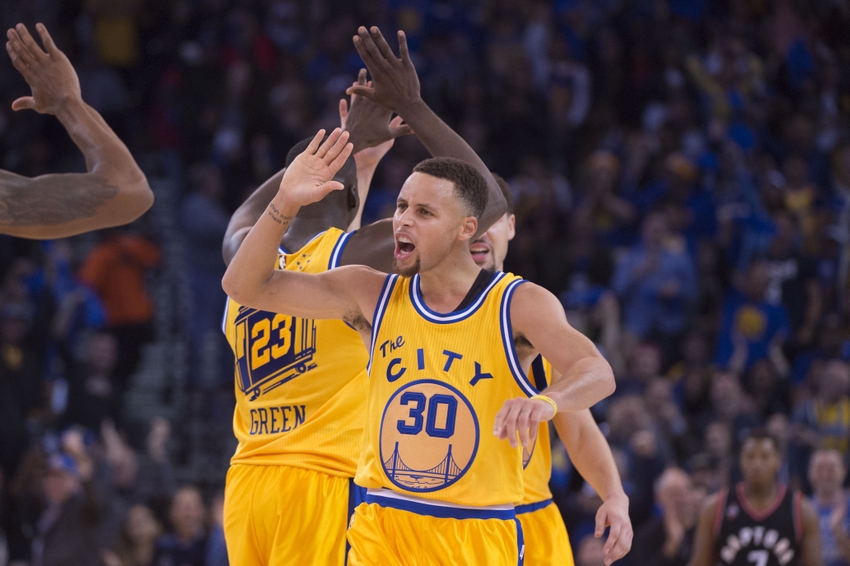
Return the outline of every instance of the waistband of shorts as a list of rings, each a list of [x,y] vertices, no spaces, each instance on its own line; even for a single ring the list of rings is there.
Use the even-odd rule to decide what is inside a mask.
[[[437,518],[476,519],[488,519],[511,520],[516,519],[516,511],[512,504],[477,507],[464,506],[448,502],[436,500],[429,500],[398,493],[387,489],[369,489],[366,494],[365,503],[373,503],[383,507],[398,509],[419,515],[429,516]]]
[[[516,506],[515,510],[517,515],[534,512],[545,508],[554,503],[553,502],[552,498],[538,502]]]

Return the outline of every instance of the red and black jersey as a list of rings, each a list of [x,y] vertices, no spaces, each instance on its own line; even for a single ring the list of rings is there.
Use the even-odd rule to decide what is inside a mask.
[[[786,485],[780,485],[775,501],[768,508],[761,512],[754,510],[747,500],[743,483],[739,483],[733,489],[723,490],[719,495],[717,513],[714,526],[716,546],[721,564],[729,566],[796,566],[799,562],[801,535],[802,531],[800,505],[801,493],[791,492]]]

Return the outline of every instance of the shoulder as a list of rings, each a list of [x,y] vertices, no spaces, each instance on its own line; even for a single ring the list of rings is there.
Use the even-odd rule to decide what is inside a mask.
[[[515,279],[507,283],[513,288],[510,298],[511,302],[511,311],[510,313],[512,318],[524,316],[539,316],[544,313],[548,314],[548,311],[559,311],[563,314],[563,308],[557,297],[552,293],[546,289],[538,285],[522,279]]]

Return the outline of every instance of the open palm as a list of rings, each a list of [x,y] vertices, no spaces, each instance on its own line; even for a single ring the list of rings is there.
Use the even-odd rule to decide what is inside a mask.
[[[342,189],[343,185],[333,179],[350,155],[354,146],[348,142],[349,134],[337,128],[325,139],[325,130],[320,130],[305,150],[299,154],[286,170],[281,182],[280,191],[286,195],[288,199],[300,206],[305,206],[319,201],[332,191]]]

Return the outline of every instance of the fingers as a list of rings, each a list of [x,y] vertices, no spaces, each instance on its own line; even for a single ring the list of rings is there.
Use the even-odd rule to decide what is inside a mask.
[[[394,139],[401,136],[413,134],[412,128],[408,124],[403,124],[403,119],[399,116],[395,116],[391,121],[389,125],[389,130],[392,138]]]
[[[361,68],[358,74],[357,81],[356,85],[357,84],[362,85],[366,85],[367,83],[367,71],[365,68]]]
[[[304,152],[305,154],[310,155],[315,154],[318,149],[321,142],[325,135],[325,129],[320,129],[311,141]]]
[[[518,447],[517,436],[517,420],[521,406],[514,400],[508,400],[497,415],[496,423],[494,429],[494,434],[500,439],[507,439],[512,448]]]
[[[19,34],[13,29],[7,30],[7,37],[8,41],[6,45],[11,58],[14,65],[19,71],[23,73],[36,65],[36,61],[34,57],[25,46]]]
[[[340,190],[344,188],[343,184],[337,181],[328,181],[319,187],[320,194],[325,195],[329,194],[331,192],[336,190]]]
[[[520,442],[523,447],[530,448],[528,430],[529,426],[530,410],[528,407],[522,407],[517,416],[516,426],[519,433]]]
[[[412,62],[409,55],[409,51],[405,33],[399,29],[397,36],[398,35],[399,50],[402,62],[405,64],[412,64]]]
[[[23,43],[35,58],[39,59],[48,56],[40,47],[23,24],[18,24],[15,28]]]
[[[370,100],[374,100],[375,89],[369,86],[353,85],[346,90],[346,94],[352,96],[363,96]]]
[[[337,155],[329,165],[329,169],[335,174],[342,168],[346,161],[350,156],[353,150],[354,146],[352,143],[344,143],[339,154]]]
[[[603,536],[605,529],[607,525],[607,511],[604,504],[598,509],[595,520],[595,524],[594,537],[599,538]]]
[[[341,128],[335,128],[328,137],[324,140],[316,151],[315,155],[320,158],[324,158],[329,151],[338,140],[342,132]]]
[[[612,521],[611,531],[603,551],[605,555],[605,564],[609,565],[625,556],[629,551],[631,547],[633,537],[633,533],[626,522],[621,520]]]
[[[34,97],[28,96],[26,97],[21,97],[17,99],[13,102],[11,106],[13,111],[17,111],[27,109],[35,109],[35,102]]]
[[[605,564],[610,565],[612,561],[611,553],[612,549],[620,536],[620,532],[622,527],[619,523],[615,523],[610,526],[608,538],[603,548],[603,553],[605,556]]]
[[[381,53],[374,40],[365,27],[361,26],[358,30],[358,34],[354,41],[356,49],[363,59],[373,76],[375,76],[375,70],[387,70],[390,65],[387,60]]]
[[[378,27],[373,26],[370,31],[375,43],[386,60],[390,61],[397,61],[398,59],[395,55]]]
[[[347,117],[348,119],[348,102],[345,98],[341,99],[340,98],[339,107],[340,124],[342,128],[345,128]]]
[[[60,51],[54,42],[46,27],[41,23],[37,23],[36,28],[42,40],[42,42],[48,54],[53,54],[60,53]]]

